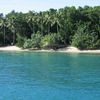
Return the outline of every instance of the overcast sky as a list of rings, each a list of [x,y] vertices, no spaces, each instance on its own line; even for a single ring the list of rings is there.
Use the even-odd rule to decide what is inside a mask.
[[[57,8],[55,9],[61,8],[67,6],[74,6],[79,7],[77,6],[82,6],[82,7],[86,5],[93,6],[99,6],[100,4],[100,0],[0,0],[0,13],[2,13],[6,14],[12,11],[13,10],[20,12],[20,11],[23,12],[28,12],[30,10],[38,11],[42,11],[47,10],[51,8]]]

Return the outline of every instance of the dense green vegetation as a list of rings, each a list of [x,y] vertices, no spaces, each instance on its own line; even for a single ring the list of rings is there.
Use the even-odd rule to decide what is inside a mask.
[[[49,11],[38,12],[30,11],[28,13],[24,13],[20,12],[20,13],[13,11],[9,13],[4,17],[2,13],[0,15],[0,46],[15,45],[17,45],[24,48],[52,48],[54,49],[66,46],[71,45],[75,46],[81,49],[100,49],[100,6],[93,7],[85,6],[84,8],[80,7],[76,9],[75,7],[68,7],[62,8],[58,10],[54,9],[50,9]]]

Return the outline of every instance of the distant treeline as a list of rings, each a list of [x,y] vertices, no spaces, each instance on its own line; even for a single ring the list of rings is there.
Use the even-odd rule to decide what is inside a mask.
[[[80,49],[100,49],[100,6],[90,7],[88,6],[75,8],[73,5],[72,7],[68,7],[62,8],[58,10],[54,9],[51,9],[47,11],[39,12],[30,11],[27,13],[17,12],[13,11],[9,13],[4,17],[2,13],[0,15],[0,46],[15,45],[17,45],[24,48],[51,48],[55,49],[66,46],[71,45],[78,47]]]

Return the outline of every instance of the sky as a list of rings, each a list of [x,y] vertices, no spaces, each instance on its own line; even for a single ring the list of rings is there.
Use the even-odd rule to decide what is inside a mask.
[[[13,10],[15,10],[17,12],[23,12],[23,13],[27,12],[31,10],[32,11],[42,11],[49,10],[51,8],[59,9],[60,8],[64,8],[66,6],[74,6],[78,7],[79,6],[84,7],[85,5],[94,6],[100,6],[100,0],[0,0],[0,13],[6,14],[12,11]]]

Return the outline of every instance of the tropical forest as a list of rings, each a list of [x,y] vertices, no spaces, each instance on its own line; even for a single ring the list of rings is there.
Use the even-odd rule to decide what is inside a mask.
[[[77,8],[73,6],[71,7],[66,7],[58,9],[52,9],[52,8],[47,11],[39,11],[41,12],[30,11],[27,13],[18,12],[14,11],[14,10],[5,15],[3,15],[2,11],[0,14],[0,46],[7,46],[16,45],[25,49],[28,48],[35,48],[40,49],[42,48],[47,49],[49,48],[56,49],[69,46],[74,46],[80,49],[100,49],[100,6],[91,7],[89,6],[79,7]]]

